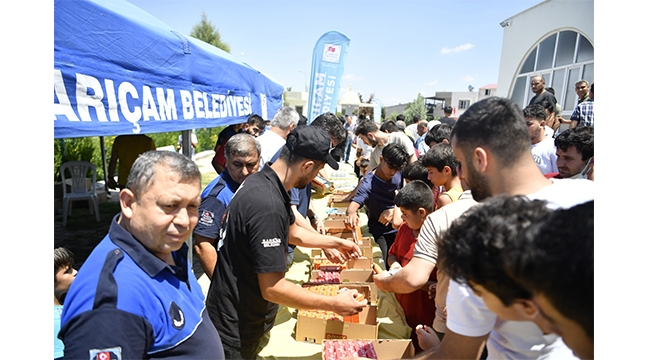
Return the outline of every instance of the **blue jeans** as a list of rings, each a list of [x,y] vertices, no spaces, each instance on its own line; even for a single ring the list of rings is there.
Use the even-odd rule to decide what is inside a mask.
[[[352,140],[348,135],[348,137],[346,140],[345,153],[344,158],[344,162],[348,162],[350,156]]]

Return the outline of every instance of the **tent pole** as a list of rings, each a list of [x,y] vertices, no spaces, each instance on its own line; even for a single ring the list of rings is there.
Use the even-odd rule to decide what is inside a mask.
[[[99,136],[100,141],[100,145],[102,160],[103,175],[104,183],[104,189],[107,194],[107,196],[111,196],[108,188],[107,179],[107,173],[106,158],[105,141],[104,136]]]
[[[186,157],[191,158],[191,130],[184,130],[181,132],[182,138],[181,151]],[[189,264],[193,264],[193,237],[191,234],[185,242],[189,248],[188,255]]]

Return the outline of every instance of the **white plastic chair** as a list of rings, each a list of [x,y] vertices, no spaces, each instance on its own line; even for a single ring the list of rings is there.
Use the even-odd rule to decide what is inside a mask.
[[[98,200],[95,189],[97,172],[95,164],[85,161],[71,161],[62,164],[60,169],[62,181],[63,195],[63,226],[66,226],[68,214],[72,214],[72,201],[88,200],[90,214],[94,212],[97,222],[101,221],[98,206]],[[90,189],[88,189],[86,180],[89,170],[93,171],[90,185]],[[67,185],[70,185],[71,189],[69,193],[67,190]]]

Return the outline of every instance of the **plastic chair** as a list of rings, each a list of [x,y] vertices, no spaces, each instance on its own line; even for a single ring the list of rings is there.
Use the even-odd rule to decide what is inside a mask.
[[[62,164],[60,169],[63,186],[63,226],[66,226],[68,214],[72,213],[72,202],[83,200],[88,200],[90,214],[93,214],[93,209],[97,222],[101,221],[98,206],[98,199],[96,193],[95,187],[97,172],[95,164],[85,161],[71,161]],[[92,176],[90,184],[90,189],[87,188],[87,175],[90,169],[92,172]],[[71,188],[70,192],[67,191],[68,181]],[[68,171],[70,175],[66,174]]]

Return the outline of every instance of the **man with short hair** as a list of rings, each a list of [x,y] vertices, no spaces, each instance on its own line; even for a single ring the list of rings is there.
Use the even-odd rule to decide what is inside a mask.
[[[446,124],[452,127],[453,127],[456,121],[452,118],[451,117],[453,110],[452,106],[448,105],[447,105],[443,108],[443,112],[444,116],[438,120],[442,123]]]
[[[311,183],[302,189],[290,188],[292,210],[293,210],[296,224],[310,231],[325,233],[323,224],[316,214],[311,203],[312,186]],[[316,117],[309,126],[317,127],[323,129],[329,134],[332,147],[331,154],[334,159],[339,161],[343,154],[347,133],[344,127],[334,114],[327,112]],[[345,257],[335,249],[331,249],[323,248],[323,252],[330,261],[337,263],[342,263],[346,261]],[[287,261],[287,266],[289,266],[293,260],[293,250],[294,246],[289,244],[289,255]],[[324,169],[320,173],[323,178]],[[280,153],[278,153],[275,158],[279,157]]]
[[[219,251],[219,260],[211,283],[206,302],[209,315],[220,334],[223,341],[226,359],[254,359],[259,352],[258,348],[262,338],[273,326],[279,304],[298,309],[326,309],[345,316],[357,314],[367,303],[367,299],[359,302],[354,299],[355,290],[345,292],[333,297],[313,293],[285,279],[287,249],[289,241],[298,246],[335,248],[353,257],[359,257],[360,249],[353,241],[311,232],[295,225],[288,192],[290,188],[304,188],[327,163],[334,169],[338,169],[338,164],[330,154],[330,138],[326,131],[313,126],[299,126],[288,134],[286,142],[278,160],[268,165],[246,179],[229,204],[223,226],[223,244]]]
[[[571,121],[570,128],[574,128],[579,126],[583,126],[594,127],[594,85],[592,82],[589,94],[589,99],[583,102],[578,104],[575,108],[570,118]]]
[[[593,199],[594,190],[593,183],[585,180],[553,180],[545,178],[530,155],[530,136],[521,109],[508,98],[490,97],[475,103],[460,116],[452,131],[451,140],[454,154],[459,164],[459,178],[465,182],[475,200],[479,202],[491,196],[500,194],[515,195],[525,195],[529,198],[546,200],[550,208],[567,207]],[[531,322],[501,320],[485,306],[483,299],[472,293],[470,289],[451,280],[447,296],[447,330],[441,342],[423,353],[423,357],[444,358],[478,358],[486,342],[490,358],[520,358],[543,357],[552,349],[546,347],[547,342],[539,328]],[[404,271],[407,276],[406,267],[397,274],[398,280],[389,279],[383,274],[375,277],[375,282],[380,289],[407,291],[412,286],[407,286],[412,280],[399,275]],[[432,269],[437,260],[435,240],[432,247],[418,250],[418,243],[427,236],[422,230],[420,239],[416,244],[415,258],[421,251],[429,262],[426,268],[409,272],[417,273]],[[445,206],[440,211],[459,203],[460,199],[455,203]],[[389,285],[379,285],[386,281]]]
[[[62,327],[59,336],[65,344],[65,358],[76,359],[110,358],[115,359],[178,358],[192,359],[225,358],[219,335],[208,317],[201,288],[193,274],[188,259],[188,247],[185,243],[197,223],[201,188],[201,174],[196,164],[183,154],[167,151],[147,151],[134,162],[125,188],[119,194],[121,211],[113,220],[108,234],[93,250],[79,271],[67,295],[62,316]]]
[[[553,104],[553,108],[557,102],[556,97],[545,89],[545,80],[543,76],[539,75],[531,78],[531,90],[535,95],[530,100],[529,105],[540,103],[543,101],[547,101]]]
[[[518,235],[518,241],[503,254],[506,261],[508,274],[522,286],[533,294],[533,300],[537,304],[541,317],[545,319],[551,331],[561,335],[567,346],[572,349],[575,355],[583,359],[594,359],[594,200],[565,210],[558,210],[541,220],[533,222]]]
[[[212,160],[212,164],[218,174],[221,174],[226,165],[225,150],[223,145],[227,142],[229,138],[238,133],[247,133],[255,137],[257,137],[261,135],[266,125],[264,119],[260,116],[256,114],[253,114],[248,117],[247,123],[230,125],[219,133],[217,141],[214,148],[215,154]]]
[[[241,133],[233,136],[227,141],[224,147],[225,151],[226,165],[224,171],[207,186],[201,196],[201,204],[199,208],[199,216],[198,223],[194,230],[194,248],[196,257],[200,264],[200,269],[195,269],[195,276],[200,277],[203,272],[207,275],[208,279],[212,279],[217,259],[217,246],[215,240],[220,238],[221,225],[225,211],[232,198],[239,187],[247,177],[258,171],[261,148],[253,136],[246,133]]]
[[[369,160],[368,168],[372,169],[379,165],[381,154],[384,147],[390,143],[397,143],[403,145],[406,149],[410,157],[409,164],[417,160],[413,144],[408,136],[401,132],[382,132],[374,121],[367,119],[359,121],[355,130],[355,134],[362,139],[363,142],[369,146],[373,147]]]
[[[279,109],[272,120],[269,129],[256,139],[261,145],[262,150],[260,162],[260,168],[263,168],[266,162],[270,161],[273,157],[282,147],[285,143],[288,135],[292,130],[296,128],[300,119],[300,116],[293,107],[285,106]]]
[[[527,125],[530,138],[532,155],[535,162],[543,174],[557,172],[556,159],[557,161],[556,151],[553,139],[545,134],[546,117],[547,113],[541,104],[532,104],[523,109],[523,115]]]
[[[419,157],[423,156],[427,152],[429,148],[425,141],[425,138],[428,131],[428,122],[425,120],[420,120],[416,125],[416,129],[418,137],[415,143],[415,148],[417,149]]]
[[[587,80],[581,79],[575,83],[575,91],[578,97],[578,104],[579,104],[590,99],[589,93],[590,89],[589,83]]]
[[[558,174],[556,178],[586,178],[590,180],[594,180],[594,131],[592,127],[579,127],[577,128],[569,129],[563,132],[555,138]]]

